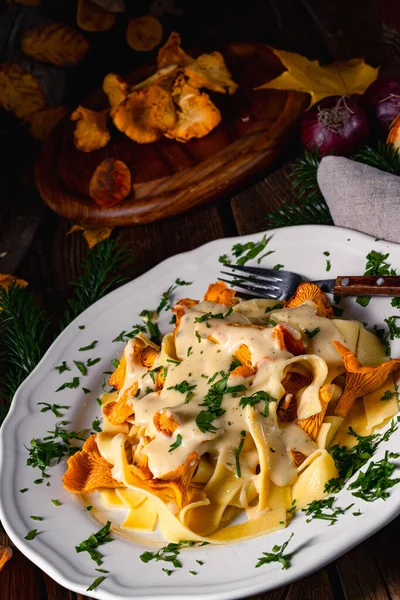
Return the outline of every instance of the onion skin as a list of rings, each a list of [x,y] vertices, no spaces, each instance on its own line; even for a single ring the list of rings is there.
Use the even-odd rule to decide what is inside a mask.
[[[303,119],[301,127],[301,137],[304,147],[311,152],[317,151],[320,156],[331,154],[342,156],[350,156],[359,150],[369,140],[369,126],[367,117],[364,111],[353,99],[339,96],[333,96],[324,99],[307,111]],[[332,128],[329,124],[330,115],[339,117]]]
[[[400,112],[400,78],[385,76],[380,77],[369,86],[363,96],[363,106],[367,112],[370,118],[371,124],[373,123],[379,137],[386,137],[389,131],[390,125]]]

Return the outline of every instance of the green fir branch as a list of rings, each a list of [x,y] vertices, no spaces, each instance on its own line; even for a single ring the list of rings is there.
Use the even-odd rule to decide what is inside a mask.
[[[109,238],[98,244],[90,251],[88,256],[83,262],[83,266],[84,274],[75,281],[71,283],[75,293],[74,297],[68,301],[68,308],[65,313],[61,326],[62,330],[75,318],[95,302],[103,297],[112,290],[126,282],[125,278],[121,277],[118,273],[126,264],[130,256],[130,250],[125,246],[120,246],[117,239],[113,240]]]
[[[395,175],[400,176],[400,154],[399,149],[397,149],[391,144],[386,145],[383,141],[379,141],[376,149],[369,146],[366,146],[357,153],[353,158],[353,160],[363,163],[376,168],[382,171],[390,173]]]
[[[13,283],[6,289],[0,288],[0,352],[0,360],[3,372],[0,405],[0,425],[7,413],[12,399],[18,387],[34,368],[41,358],[46,348],[46,334],[49,329],[50,320],[43,310],[37,306],[34,294],[23,287]]]

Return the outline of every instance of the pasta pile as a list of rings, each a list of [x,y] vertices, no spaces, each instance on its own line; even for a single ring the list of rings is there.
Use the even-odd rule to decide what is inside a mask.
[[[394,372],[400,368],[400,359],[387,360],[379,340],[356,321],[336,319],[324,293],[314,283],[301,284],[292,298],[284,304],[262,299],[243,301],[235,298],[235,292],[220,281],[209,286],[203,301],[182,298],[173,309],[176,319],[174,331],[165,335],[160,347],[141,334],[128,342],[118,366],[108,382],[116,391],[103,396],[104,431],[88,438],[81,450],[69,458],[63,484],[68,491],[80,494],[98,492],[106,505],[125,507],[128,515],[120,527],[125,530],[153,531],[159,523],[162,534],[170,541],[189,540],[219,544],[248,539],[285,527],[294,511],[326,496],[325,483],[339,475],[328,449],[334,442],[349,445],[357,441],[347,433],[351,424],[360,435],[368,434],[387,422],[399,410],[395,393],[382,403],[384,392],[395,391]]]

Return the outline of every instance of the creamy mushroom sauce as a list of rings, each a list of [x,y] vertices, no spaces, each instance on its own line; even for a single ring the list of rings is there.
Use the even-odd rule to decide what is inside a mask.
[[[134,383],[138,381],[139,393],[131,399],[135,425],[144,425],[152,439],[141,451],[147,455],[149,467],[154,477],[159,477],[181,466],[193,450],[202,455],[208,453],[212,458],[222,454],[228,469],[236,472],[236,453],[244,430],[250,438],[249,406],[242,408],[239,404],[241,396],[249,396],[258,391],[266,391],[279,402],[285,393],[281,381],[283,363],[294,356],[289,352],[280,348],[272,325],[264,328],[235,326],[231,324],[250,324],[250,319],[236,307],[230,314],[226,306],[208,302],[202,302],[188,309],[182,318],[176,340],[176,352],[180,363],[166,362],[167,373],[163,389],[155,392],[155,383],[146,368],[133,363],[133,342],[129,341],[125,349],[126,375],[121,394]],[[334,340],[346,343],[333,321],[316,316],[316,309],[311,300],[296,308],[284,308],[268,313],[252,311],[252,320],[267,322],[269,318],[286,326],[295,338],[303,337],[306,354],[314,353],[330,365],[340,363],[340,358],[330,343]],[[294,484],[297,471],[288,450],[296,450],[308,456],[318,447],[300,427],[293,423],[278,423],[276,414],[277,402],[269,401],[269,416],[260,418],[263,439],[269,450],[269,477],[278,486]],[[247,392],[224,393],[221,406],[225,413],[212,422],[217,432],[201,432],[196,423],[197,414],[208,407],[200,406],[210,387],[228,372],[234,354],[241,344],[246,344],[251,352],[253,366],[258,365],[256,374],[249,377],[229,376],[228,386],[246,385]],[[241,477],[254,477],[258,454],[253,441],[248,439],[247,444],[248,450],[241,457]],[[153,421],[156,411],[168,411],[178,425],[171,437],[157,430]],[[184,381],[194,387],[186,403],[186,394],[173,389]],[[301,334],[307,329],[311,331],[318,327],[320,331],[312,340]],[[201,322],[195,320],[209,313],[224,315],[224,318],[209,318]],[[261,416],[266,405],[263,400],[253,407]],[[182,439],[181,444],[171,451],[171,446],[176,440],[179,433]],[[103,445],[100,438],[106,434],[98,434],[100,452]],[[161,364],[156,361],[153,370]]]

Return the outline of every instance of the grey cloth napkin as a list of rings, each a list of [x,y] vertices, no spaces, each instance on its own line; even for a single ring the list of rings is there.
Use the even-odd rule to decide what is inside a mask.
[[[400,243],[400,177],[379,170],[343,157],[327,156],[322,159],[318,169],[317,177],[319,186],[330,210],[335,225],[357,230],[389,241]]]

